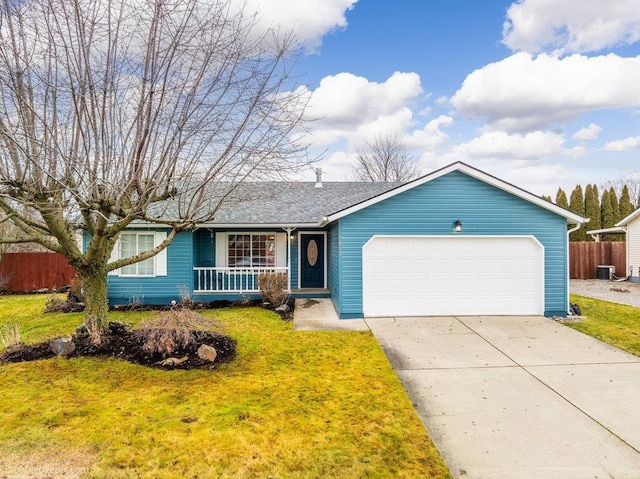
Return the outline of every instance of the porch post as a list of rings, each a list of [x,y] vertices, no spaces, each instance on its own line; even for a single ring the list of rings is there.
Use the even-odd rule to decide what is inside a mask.
[[[288,292],[291,292],[291,273],[292,275],[291,266],[291,233],[296,228],[289,227],[285,227],[287,228],[283,228],[287,234],[287,259],[288,281]]]

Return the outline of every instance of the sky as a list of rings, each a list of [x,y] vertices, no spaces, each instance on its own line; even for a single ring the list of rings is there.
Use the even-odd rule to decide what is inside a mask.
[[[459,160],[535,193],[554,196],[559,186],[570,192],[576,184],[602,183],[640,171],[640,9],[636,0],[300,0],[253,0],[268,20],[296,29],[306,48],[296,67],[297,80],[311,97],[305,115],[309,121],[300,140],[309,146],[326,181],[351,181],[355,155],[376,135],[399,134],[426,173]],[[314,179],[311,169],[305,179]]]

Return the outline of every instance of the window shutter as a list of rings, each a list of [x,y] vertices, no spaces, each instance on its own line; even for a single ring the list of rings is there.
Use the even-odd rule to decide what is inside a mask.
[[[109,259],[109,263],[116,261],[121,258],[120,257],[120,239],[117,239],[115,243]],[[119,275],[120,273],[120,269],[116,269],[109,272],[108,271],[108,275]]]
[[[215,267],[227,267],[227,237],[226,233],[222,232],[217,232],[215,235],[215,247],[216,253],[215,262],[216,260]]]
[[[167,247],[155,256],[155,276],[167,276]],[[163,241],[167,238],[167,232],[155,232],[155,238],[154,247],[159,245]]]
[[[287,233],[276,233],[276,267],[287,267]]]

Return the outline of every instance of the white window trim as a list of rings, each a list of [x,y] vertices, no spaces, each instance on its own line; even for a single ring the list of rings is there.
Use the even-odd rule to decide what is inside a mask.
[[[222,232],[216,233],[216,267],[227,267],[229,264],[229,235],[274,235],[275,240],[274,259],[274,267],[287,267],[286,254],[286,250],[287,234],[275,231],[233,231],[229,232]],[[223,241],[224,251],[219,242],[221,240]],[[256,268],[262,268],[262,266],[256,266]],[[224,264],[220,264],[223,260]]]
[[[109,273],[119,277],[126,278],[152,278],[164,276],[167,276],[167,247],[150,259],[153,263],[153,274],[123,273],[121,268]],[[125,230],[120,234],[133,234],[137,236],[141,234],[146,235],[154,234],[154,247],[158,245],[167,238],[167,233],[160,231],[151,231],[147,230],[143,231],[131,231]],[[121,238],[118,238],[112,254],[111,262],[112,261],[122,258],[121,245],[122,245]]]

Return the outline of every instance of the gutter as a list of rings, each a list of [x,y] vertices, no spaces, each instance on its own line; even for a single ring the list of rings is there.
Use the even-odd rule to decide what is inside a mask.
[[[571,233],[577,231],[582,225],[582,223],[577,223],[575,227],[567,230],[566,253],[566,302],[567,300],[566,308],[566,312],[569,313],[570,311],[570,268],[569,237]],[[589,219],[586,219],[585,223],[589,222]]]

